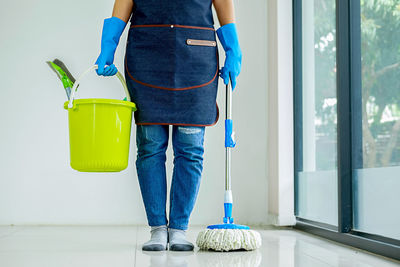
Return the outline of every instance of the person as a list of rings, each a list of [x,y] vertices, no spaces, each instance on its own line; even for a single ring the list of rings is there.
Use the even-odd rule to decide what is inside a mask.
[[[213,125],[218,121],[218,108],[216,104],[218,74],[227,85],[230,80],[234,89],[236,85],[236,79],[240,72],[242,55],[239,44],[235,23],[233,0],[115,0],[112,17],[104,20],[101,43],[101,52],[96,62],[98,75],[110,76],[117,73],[117,67],[113,64],[115,51],[118,45],[120,37],[130,17],[131,18],[125,57],[125,76],[132,101],[136,103],[138,109],[135,113],[137,153],[136,166],[140,188],[149,226],[151,226],[151,239],[142,245],[142,250],[156,251],[169,249],[175,251],[191,251],[195,246],[186,239],[189,218],[197,198],[203,166],[204,140],[205,127]],[[169,221],[166,215],[166,171],[165,166],[170,124],[172,128],[172,140],[174,155],[174,165],[171,185]],[[223,68],[219,71],[218,52],[216,41],[216,34],[225,52],[225,62]],[[221,27],[215,32],[211,6],[215,8]]]

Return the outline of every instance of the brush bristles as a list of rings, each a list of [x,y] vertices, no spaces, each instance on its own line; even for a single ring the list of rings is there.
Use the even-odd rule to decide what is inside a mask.
[[[244,249],[245,250],[253,250],[258,249],[261,245],[261,237],[259,233],[255,231],[251,230],[233,229],[207,229],[199,233],[196,243],[199,248],[205,250],[211,249],[217,251],[228,251]]]

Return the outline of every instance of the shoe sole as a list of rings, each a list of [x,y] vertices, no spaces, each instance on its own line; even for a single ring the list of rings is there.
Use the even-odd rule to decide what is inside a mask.
[[[142,250],[145,251],[164,251],[167,249],[164,246],[160,245],[153,244],[155,245],[151,245],[144,247],[142,247]]]
[[[194,246],[187,245],[181,244],[173,244],[175,245],[170,245],[169,250],[172,251],[192,251],[194,250]]]

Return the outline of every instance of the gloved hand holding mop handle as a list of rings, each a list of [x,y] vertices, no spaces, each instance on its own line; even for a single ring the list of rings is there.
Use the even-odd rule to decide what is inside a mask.
[[[236,83],[237,76],[239,75],[241,70],[242,54],[238,40],[238,36],[235,23],[231,23],[224,25],[217,30],[217,34],[222,46],[225,51],[225,55],[226,55],[224,67],[221,70],[220,76],[224,79],[224,84],[229,84],[229,76],[232,82],[232,90],[234,90]]]
[[[120,39],[120,37],[126,26],[126,22],[117,17],[110,17],[112,18],[105,19],[103,27],[101,43],[101,52],[95,63],[99,67],[96,71],[98,75],[109,76],[115,75],[118,71],[113,63],[114,59],[114,55]]]

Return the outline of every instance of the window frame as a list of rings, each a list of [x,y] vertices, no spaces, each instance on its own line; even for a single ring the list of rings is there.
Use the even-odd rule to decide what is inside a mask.
[[[361,45],[361,12],[360,1],[336,0],[336,23],[337,99],[337,134],[338,188],[338,227],[302,218],[296,216],[296,223],[295,228],[345,244],[395,259],[400,261],[400,240],[393,239],[381,236],[353,230],[353,198],[352,193],[353,169],[362,168],[363,164],[361,155],[362,155],[362,108]],[[302,0],[293,0],[293,70],[294,79],[293,83],[294,111],[294,160],[295,214],[298,214],[298,173],[302,171],[303,161],[303,138],[302,85],[303,81],[302,58]]]

